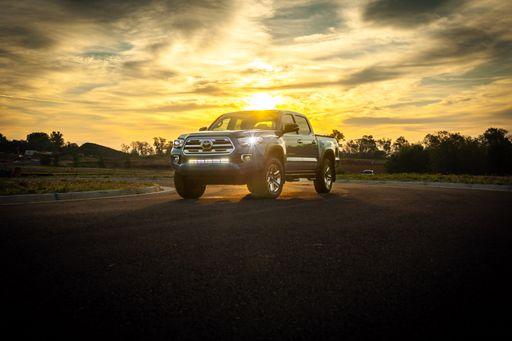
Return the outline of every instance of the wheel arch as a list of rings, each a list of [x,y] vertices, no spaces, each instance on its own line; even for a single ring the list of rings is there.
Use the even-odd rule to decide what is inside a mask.
[[[333,181],[337,180],[336,179],[336,169],[335,154],[333,150],[332,149],[328,149],[324,151],[321,161],[323,161],[319,163],[319,168],[322,164],[324,159],[328,158],[332,162],[332,166],[334,169],[334,176]]]
[[[284,170],[285,164],[285,154],[283,148],[279,145],[272,145],[274,146],[269,146],[266,153],[266,158],[271,157],[275,157],[279,160],[280,160]]]

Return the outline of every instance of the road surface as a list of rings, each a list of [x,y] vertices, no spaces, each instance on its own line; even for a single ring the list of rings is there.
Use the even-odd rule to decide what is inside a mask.
[[[336,184],[331,195],[317,195],[310,183],[289,183],[278,200],[258,200],[250,198],[244,186],[211,186],[200,201],[183,201],[174,193],[124,198],[9,206],[0,207],[1,220],[2,300],[4,327],[11,328],[17,335],[42,336],[46,334],[64,334],[72,337],[89,335],[143,337],[165,337],[169,339],[334,339],[389,338],[401,336],[417,339],[481,334],[487,338],[504,332],[510,334],[511,317],[512,193],[508,192],[353,184]]]

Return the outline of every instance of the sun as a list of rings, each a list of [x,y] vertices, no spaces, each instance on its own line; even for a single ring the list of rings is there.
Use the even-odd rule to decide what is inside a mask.
[[[252,110],[256,110],[275,109],[277,105],[282,103],[282,98],[279,96],[272,96],[266,93],[256,93],[246,100],[246,104],[245,109]]]

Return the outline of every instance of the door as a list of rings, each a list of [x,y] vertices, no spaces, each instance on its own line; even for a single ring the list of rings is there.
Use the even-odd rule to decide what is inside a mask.
[[[299,160],[300,158],[298,152],[298,142],[299,137],[297,132],[290,132],[283,135],[283,139],[285,143],[286,149],[286,163],[285,167],[287,172],[296,172],[300,170],[301,164]],[[294,119],[292,114],[283,114],[281,120],[282,127],[289,123],[296,123]]]
[[[315,136],[308,121],[304,116],[298,115],[294,115],[295,121],[299,127],[297,143],[297,153],[298,160],[300,164],[299,169],[302,171],[314,171],[317,165],[318,150],[317,141]]]

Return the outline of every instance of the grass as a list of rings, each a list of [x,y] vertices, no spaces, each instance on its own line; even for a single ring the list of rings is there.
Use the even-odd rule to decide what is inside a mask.
[[[118,181],[91,179],[38,177],[22,177],[20,178],[0,178],[0,195],[36,194],[49,193],[59,192],[58,193],[73,192],[102,190],[125,189],[136,189],[151,186],[151,183],[138,182]]]
[[[25,176],[47,176],[70,177],[78,177],[82,178],[86,177],[103,178],[133,178],[154,179],[171,178],[172,174],[171,170],[156,170],[134,169],[106,168],[73,167],[35,166],[20,166],[22,175]]]
[[[362,174],[337,174],[337,180],[353,180],[376,181],[387,181],[432,182],[462,183],[471,184],[481,184],[504,185],[512,185],[512,176],[496,176],[476,175],[436,174],[403,173],[390,174],[385,173],[370,175]]]

